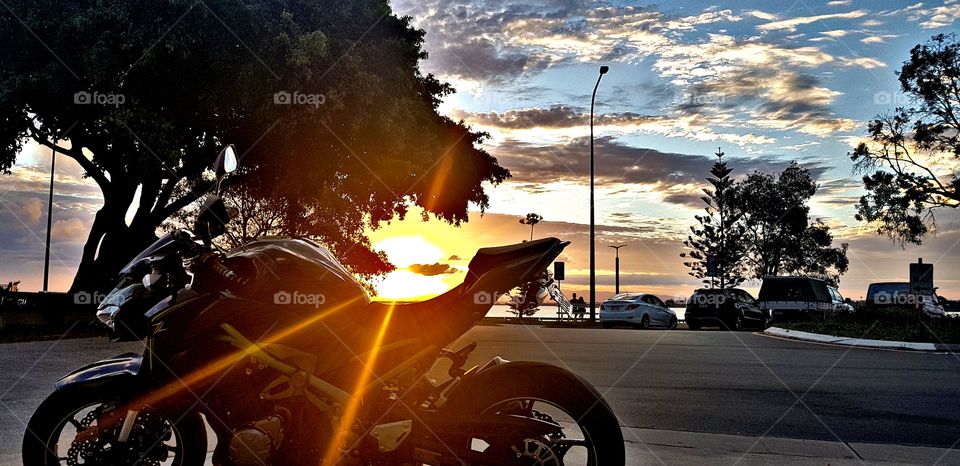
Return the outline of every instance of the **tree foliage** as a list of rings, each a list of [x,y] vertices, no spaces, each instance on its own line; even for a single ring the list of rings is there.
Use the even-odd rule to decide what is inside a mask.
[[[280,215],[279,232],[320,238],[355,271],[370,274],[390,269],[384,257],[373,252],[364,231],[396,216],[403,217],[411,204],[452,224],[467,220],[467,205],[488,206],[482,182],[499,183],[510,174],[478,146],[486,136],[437,113],[437,106],[453,88],[418,70],[425,32],[411,27],[409,19],[394,16],[385,0],[358,0],[337,3],[257,0],[98,2],[86,0],[11,0],[0,15],[0,169],[8,171],[26,141],[32,139],[74,159],[99,186],[104,199],[86,243],[74,288],[110,287],[114,271],[150,241],[160,223],[204,194],[211,184],[207,172],[222,144],[235,143],[248,170],[246,195],[264,200],[264,206]],[[130,226],[124,223],[124,215],[136,200],[136,213]]]
[[[867,194],[862,196],[857,207],[857,220],[876,224],[878,233],[889,236],[902,244],[909,243],[919,244],[934,223],[934,212],[941,207],[954,208],[960,206],[960,183],[955,170],[937,170],[937,164],[955,168],[960,159],[960,43],[954,34],[940,34],[913,48],[898,74],[901,89],[911,101],[911,105],[878,116],[867,126],[871,144],[860,143],[851,154],[856,169],[864,173],[863,181]]]
[[[730,176],[733,170],[723,161],[723,152],[718,149],[717,159],[710,171],[711,176],[706,178],[713,189],[703,189],[705,195],[701,198],[706,205],[705,214],[695,215],[698,225],[690,227],[691,232],[684,244],[688,250],[679,255],[688,260],[683,264],[690,269],[689,275],[702,280],[704,284],[722,289],[735,287],[744,281],[744,258],[747,252],[746,233],[743,224],[740,220],[742,215],[736,207],[735,201],[736,195],[734,181]],[[710,274],[709,268],[714,268],[716,273]],[[711,261],[715,266],[709,267]]]
[[[534,232],[534,226],[542,221],[544,219],[541,215],[534,213],[527,213],[526,216],[520,219],[518,223],[523,224],[530,225],[530,241],[532,241]]]
[[[745,257],[749,277],[761,280],[764,276],[793,275],[823,276],[837,283],[840,275],[846,272],[848,265],[846,254],[847,244],[832,248],[833,239],[828,227],[819,219],[810,222],[808,202],[817,191],[817,185],[807,169],[794,162],[790,164],[779,174],[752,173],[737,183],[735,203],[742,216],[747,238],[748,252]]]

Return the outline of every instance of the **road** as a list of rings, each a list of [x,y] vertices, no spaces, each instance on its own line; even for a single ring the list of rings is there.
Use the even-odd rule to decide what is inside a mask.
[[[764,463],[779,454],[777,462],[858,462],[885,459],[900,462],[960,462],[960,452],[947,451],[960,440],[960,359],[957,355],[853,349],[789,341],[745,332],[699,331],[658,331],[542,328],[531,326],[477,326],[461,340],[480,342],[470,361],[479,364],[494,356],[543,361],[567,367],[593,383],[610,401],[624,428],[631,465],[650,462],[685,463],[720,459]],[[109,345],[99,338],[0,345],[0,462],[14,465],[25,421],[59,376],[85,363],[131,349],[132,345]],[[888,444],[935,448],[902,448],[891,454]]]

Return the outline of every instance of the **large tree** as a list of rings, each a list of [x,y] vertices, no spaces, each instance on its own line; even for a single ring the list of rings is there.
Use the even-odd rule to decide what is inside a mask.
[[[960,159],[960,45],[955,34],[946,35],[940,34],[913,48],[898,74],[901,90],[910,100],[910,105],[879,116],[868,125],[870,143],[860,143],[851,154],[857,169],[864,172],[863,181],[867,194],[862,197],[857,207],[857,220],[876,223],[878,233],[888,235],[903,244],[909,242],[919,244],[933,223],[935,210],[960,207],[960,181],[955,168]]]
[[[690,275],[703,281],[705,285],[722,289],[735,287],[744,281],[744,257],[747,251],[744,226],[741,221],[742,213],[738,210],[735,202],[736,194],[735,182],[730,175],[733,171],[723,160],[724,153],[718,149],[716,161],[710,171],[711,176],[706,178],[713,189],[704,189],[705,214],[695,216],[698,225],[690,226],[691,234],[684,243],[688,250],[679,255],[689,261],[683,263],[690,269]]]
[[[817,190],[817,186],[808,169],[792,162],[780,174],[753,172],[736,184],[735,204],[742,215],[742,221],[745,226],[749,249],[746,257],[748,273],[751,278],[760,279],[766,276],[789,275],[817,275],[826,277],[836,282],[847,269],[846,244],[836,247],[832,247],[832,236],[827,225],[819,219],[810,220],[808,203]]]
[[[243,0],[106,2],[87,0],[9,0],[0,11],[0,170],[8,172],[25,142],[32,139],[74,159],[100,187],[104,200],[91,228],[73,288],[108,288],[115,270],[152,239],[159,224],[206,192],[210,185],[209,168],[223,143],[236,143],[247,171],[248,194],[268,199],[281,208],[283,232],[320,238],[360,274],[388,270],[384,256],[372,252],[364,229],[407,212],[411,204],[454,224],[467,220],[467,204],[488,205],[482,182],[499,183],[510,174],[478,146],[486,136],[437,113],[438,103],[453,89],[419,70],[424,33],[391,12],[386,0],[357,0],[342,2]],[[136,199],[136,214],[128,226],[123,217]]]

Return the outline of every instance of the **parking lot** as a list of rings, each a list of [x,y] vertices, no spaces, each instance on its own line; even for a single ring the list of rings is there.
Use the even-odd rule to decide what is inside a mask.
[[[497,354],[510,359],[540,360],[564,366],[590,380],[610,401],[623,424],[628,453],[628,464],[714,462],[839,464],[886,460],[904,463],[960,463],[960,454],[950,450],[960,439],[960,359],[956,355],[852,349],[776,339],[747,332],[604,329],[562,329],[504,325],[476,327],[462,339],[480,342],[470,361],[480,363]],[[109,345],[99,338],[0,345],[0,441],[0,463],[18,464],[18,451],[24,422],[58,377],[86,362],[131,349],[132,345]]]

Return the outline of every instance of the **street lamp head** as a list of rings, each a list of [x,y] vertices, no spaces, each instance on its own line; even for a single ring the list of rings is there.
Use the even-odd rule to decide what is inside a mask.
[[[609,67],[605,65],[601,65],[599,71],[600,75],[606,74],[609,70]]]

